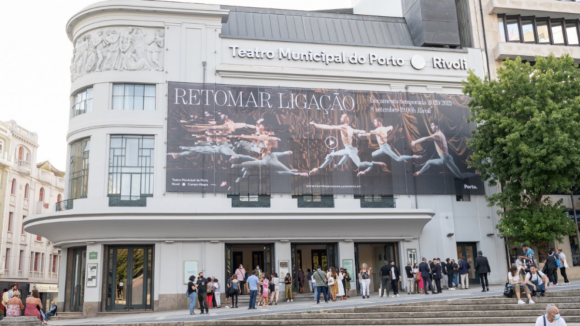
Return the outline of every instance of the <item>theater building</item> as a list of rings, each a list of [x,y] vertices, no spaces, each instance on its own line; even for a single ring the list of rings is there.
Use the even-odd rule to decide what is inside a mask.
[[[353,8],[313,12],[169,2],[112,0],[93,4],[74,15],[65,27],[74,49],[71,67],[70,111],[65,199],[57,206],[63,209],[25,219],[25,231],[50,239],[61,251],[59,282],[59,310],[93,316],[99,312],[184,309],[187,277],[201,271],[222,281],[240,265],[285,275],[316,267],[345,267],[355,275],[363,262],[373,267],[371,289],[378,290],[378,272],[383,260],[396,261],[399,266],[425,258],[465,258],[472,263],[478,249],[483,251],[492,266],[491,283],[503,283],[507,262],[504,241],[496,235],[497,209],[488,207],[484,196],[493,193],[465,163],[470,153],[465,143],[473,126],[466,122],[469,112],[461,84],[470,70],[484,77],[484,51],[461,44],[461,9],[452,1],[355,1]],[[472,284],[478,282],[472,269]]]

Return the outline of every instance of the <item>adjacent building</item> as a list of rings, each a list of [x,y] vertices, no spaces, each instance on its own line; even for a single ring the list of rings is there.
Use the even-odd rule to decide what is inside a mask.
[[[378,289],[378,270],[385,259],[401,265],[419,262],[420,258],[464,258],[472,263],[477,251],[482,249],[494,271],[507,270],[507,253],[503,239],[496,236],[497,208],[488,207],[484,196],[498,191],[485,185],[464,163],[470,152],[464,144],[473,126],[465,122],[469,112],[461,84],[470,70],[485,77],[486,49],[459,32],[467,28],[465,9],[452,0],[430,1],[411,0],[355,1],[352,8],[323,11],[280,10],[171,2],[114,0],[94,4],[73,15],[65,30],[74,47],[71,76],[66,192],[57,209],[25,219],[25,231],[50,239],[61,251],[59,280],[59,311],[83,313],[87,317],[105,311],[170,310],[186,307],[186,279],[200,271],[223,280],[242,263],[248,271],[259,265],[262,270],[283,275],[322,266],[346,267],[354,276],[363,262],[373,267],[372,289]],[[491,283],[502,284],[505,274],[497,272],[490,275]],[[471,282],[478,282],[472,269]]]
[[[60,250],[54,247],[48,239],[39,234],[32,234],[24,230],[24,220],[33,216],[45,214],[54,210],[55,204],[62,201],[64,193],[64,172],[58,170],[47,161],[37,163],[38,134],[25,129],[14,121],[0,122],[0,175],[2,187],[0,187],[0,207],[2,214],[0,251],[2,259],[0,273],[0,289],[9,288],[10,284],[17,283],[21,292],[28,293],[35,287],[41,292],[41,299],[46,303],[57,298],[58,287],[57,283],[60,261]]]

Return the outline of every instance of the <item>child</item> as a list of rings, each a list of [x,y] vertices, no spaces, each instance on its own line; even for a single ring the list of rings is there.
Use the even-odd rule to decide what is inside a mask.
[[[263,281],[262,285],[263,285],[262,299],[264,307],[267,307],[269,302],[269,280],[267,275],[264,275]]]

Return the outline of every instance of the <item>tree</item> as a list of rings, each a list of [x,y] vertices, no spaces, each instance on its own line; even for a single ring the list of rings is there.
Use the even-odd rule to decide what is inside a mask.
[[[548,58],[536,57],[536,64],[523,63],[519,57],[514,61],[507,59],[499,70],[497,80],[482,80],[471,71],[462,91],[472,98],[469,104],[472,114],[470,120],[476,122],[477,126],[467,145],[474,151],[469,160],[470,167],[476,168],[490,185],[501,185],[501,192],[487,197],[489,206],[496,205],[505,209],[499,212],[502,218],[496,227],[501,235],[522,242],[529,242],[536,248],[541,242],[562,241],[563,237],[574,234],[576,226],[565,210],[561,200],[554,203],[546,194],[569,194],[572,187],[577,185],[580,174],[580,70],[569,55],[558,58],[551,54]]]

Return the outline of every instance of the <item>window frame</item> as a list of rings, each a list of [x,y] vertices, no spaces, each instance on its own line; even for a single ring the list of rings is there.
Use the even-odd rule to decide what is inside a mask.
[[[14,178],[12,179],[11,190],[11,195],[14,196],[16,192],[16,189],[17,185],[16,178]]]
[[[522,43],[529,44],[536,44],[538,39],[537,35],[536,22],[536,17],[534,16],[523,16],[525,17],[520,17],[520,27],[522,35],[521,34]],[[523,25],[522,21],[524,21],[525,20],[531,20],[532,24],[533,32],[534,36],[534,40],[533,42],[525,41],[524,35],[523,32]]]
[[[8,232],[12,233],[13,225],[14,212],[9,212],[8,220],[8,224],[7,231]]]
[[[58,264],[58,255],[52,255],[52,265],[51,272],[53,273],[57,273],[56,265]]]
[[[580,46],[580,28],[579,24],[580,20],[578,19],[573,19],[571,20],[567,19],[569,20],[564,20],[566,31],[567,46],[576,46],[576,47]],[[568,36],[568,32],[567,28],[570,26],[571,28],[572,26],[574,27],[576,31],[576,35],[578,42],[578,44],[574,44],[570,45],[569,42]]]
[[[519,15],[505,15],[504,18],[504,23],[506,34],[506,42],[509,43],[522,43],[523,39],[522,31],[521,16]],[[509,37],[508,20],[512,20],[510,19],[514,19],[516,20],[517,28],[519,35],[519,40],[510,40]]]
[[[74,93],[71,97],[71,119],[84,114],[92,112],[92,107],[93,103],[92,103],[94,96],[94,89],[93,85],[81,89]],[[88,92],[89,88],[91,90],[90,107],[90,108],[87,112],[86,108],[88,107],[87,103],[89,99],[85,97],[86,98],[82,101],[77,103],[76,101],[76,97],[81,94],[84,93]],[[76,104],[81,104],[82,102],[85,108],[84,112],[77,114],[75,113],[78,111],[74,108],[78,105]]]
[[[111,90],[111,102],[110,107],[112,111],[157,111],[157,84],[143,83],[112,83]],[[142,102],[143,107],[140,109],[135,109],[135,98],[137,98],[135,94],[134,87],[137,86],[144,86],[143,91]],[[133,108],[129,109],[125,108],[125,98],[129,95],[125,95],[127,86],[133,86],[133,98],[132,102]],[[153,109],[145,109],[146,105],[146,99],[151,97],[146,95],[146,90],[147,86],[153,86],[154,89],[153,94]],[[115,95],[115,86],[120,86],[121,84],[123,87],[123,95]],[[122,108],[116,108],[115,103],[115,99],[119,97],[121,98]]]
[[[22,271],[23,269],[22,270],[23,265],[22,263],[22,259],[24,255],[24,250],[20,250],[19,256],[18,271]]]
[[[5,255],[4,269],[7,270],[9,269],[10,265],[9,255],[10,255],[11,248],[6,248]]]
[[[69,165],[68,182],[69,186],[68,191],[68,200],[72,199],[87,198],[89,189],[88,184],[89,179],[90,165],[91,137],[84,137],[69,143],[70,148],[69,159]],[[78,157],[75,155],[78,154],[74,151],[75,145],[79,144],[79,148],[84,143],[83,147],[79,149]],[[75,165],[80,166],[77,172]],[[77,162],[72,159],[77,159],[81,162]],[[88,147],[88,151],[83,149]]]
[[[25,215],[24,214],[22,220],[21,235],[24,235],[25,234],[23,222],[27,216]]]
[[[580,19],[567,19],[563,17],[558,18],[529,16],[515,15],[498,14],[498,25],[502,24],[505,37],[505,41],[501,41],[501,33],[500,36],[500,43],[516,43],[531,44],[546,45],[544,44],[559,46],[580,46]],[[522,21],[531,19],[534,31],[534,42],[524,40],[523,27]],[[519,37],[519,40],[509,40],[508,26],[508,20],[515,20],[517,21]],[[552,29],[557,24],[561,24],[562,28],[564,43],[555,43],[554,37]],[[567,27],[569,27],[573,25],[576,29],[576,33],[578,41],[578,44],[569,44]],[[538,28],[539,24],[545,24],[547,28],[548,38],[548,42],[540,42]]]
[[[550,33],[551,45],[562,46],[566,46],[568,45],[566,31],[565,19],[563,18],[553,18],[555,19],[549,18],[550,24]],[[557,43],[556,45],[555,40],[553,34],[552,27],[553,29],[553,23],[556,24],[561,24],[562,30],[563,43]]]
[[[29,199],[29,185],[28,182],[25,186],[24,193],[24,199],[27,200]]]
[[[40,202],[44,203],[45,193],[44,187],[41,187],[39,191],[39,202]]]

